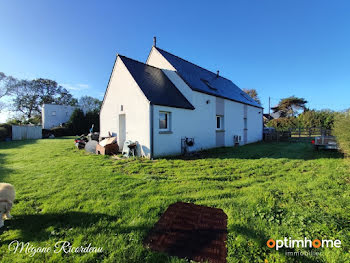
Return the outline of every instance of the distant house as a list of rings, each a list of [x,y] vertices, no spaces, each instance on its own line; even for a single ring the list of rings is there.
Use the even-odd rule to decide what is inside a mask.
[[[43,104],[42,109],[42,128],[45,129],[50,129],[52,128],[60,125],[67,122],[70,118],[73,112],[77,107],[73,106],[65,105],[47,104]]]
[[[263,115],[264,124],[266,124],[270,121],[274,119],[276,119],[280,118],[280,113],[276,112],[275,113],[267,114],[269,113],[263,114]]]
[[[116,135],[119,145],[123,145],[126,140],[137,141],[140,146],[141,155],[152,157],[181,154],[186,146],[193,150],[198,150],[216,147],[241,145],[262,140],[263,130],[263,109],[260,105],[228,79],[194,64],[157,47],[153,46],[146,63],[139,62],[121,55],[117,56],[103,101],[100,114],[100,131],[102,137],[112,134]]]
[[[263,114],[263,117],[264,121],[269,121],[275,118],[270,114]]]

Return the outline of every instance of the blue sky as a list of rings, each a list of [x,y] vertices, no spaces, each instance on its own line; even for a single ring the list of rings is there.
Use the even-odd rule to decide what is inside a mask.
[[[309,101],[308,107],[319,109],[328,108],[335,110],[350,108],[350,1],[306,1],[302,0],[248,1],[117,1],[58,1],[36,0],[31,1],[3,0],[0,3],[0,70],[6,74],[28,79],[40,77],[53,79],[69,88],[75,96],[89,95],[101,98],[107,85],[116,54],[118,53],[144,62],[152,46],[153,36],[157,36],[159,47],[215,72],[219,68],[220,74],[230,79],[241,88],[252,88],[258,91],[266,112],[268,107],[268,96],[272,97],[272,105],[276,104],[280,98],[292,95],[303,97]]]

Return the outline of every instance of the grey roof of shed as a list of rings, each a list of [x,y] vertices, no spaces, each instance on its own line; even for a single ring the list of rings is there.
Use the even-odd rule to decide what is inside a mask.
[[[257,107],[262,108],[262,106],[244,92],[230,80],[220,76],[219,77],[214,73],[172,54],[157,47],[155,47],[168,61],[172,65],[187,84],[193,90],[239,102]]]
[[[172,107],[188,109],[194,109],[193,105],[191,104],[177,88],[168,78],[161,69],[154,67],[132,59],[119,55],[120,58],[144,94],[147,98],[152,104]]]

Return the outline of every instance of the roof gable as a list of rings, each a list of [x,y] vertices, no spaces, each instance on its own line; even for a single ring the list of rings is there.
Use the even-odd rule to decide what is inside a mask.
[[[147,98],[152,104],[173,107],[188,109],[194,109],[193,105],[189,102],[170,80],[168,78],[161,69],[154,67],[132,59],[118,55],[144,94]]]
[[[261,108],[261,105],[254,100],[231,81],[221,76],[217,77],[217,74],[203,68],[183,59],[172,54],[157,47],[155,47],[168,62],[172,65],[187,84],[191,89],[197,91],[220,97],[240,102],[246,104]]]

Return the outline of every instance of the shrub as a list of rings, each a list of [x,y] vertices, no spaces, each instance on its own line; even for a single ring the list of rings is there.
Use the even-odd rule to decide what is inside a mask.
[[[7,137],[8,133],[6,128],[2,127],[0,127],[0,140],[3,140]]]
[[[341,149],[344,153],[345,155],[350,156],[350,110],[346,111],[348,112],[341,113],[336,116],[334,123],[334,134]]]
[[[3,140],[8,137],[12,137],[12,125],[5,123],[1,124],[0,125],[0,130],[1,128],[0,135],[0,140]]]
[[[42,138],[47,138],[51,135],[49,134],[53,134],[51,130],[47,129],[42,129]]]
[[[280,118],[274,119],[270,121],[267,123],[267,127],[274,127],[276,130],[281,131],[285,131],[291,129],[289,128],[293,128],[297,127],[297,119],[294,117],[289,118],[285,117],[286,118]]]
[[[55,127],[51,129],[51,133],[56,137],[59,137],[72,135],[72,133],[70,129],[66,127]]]

